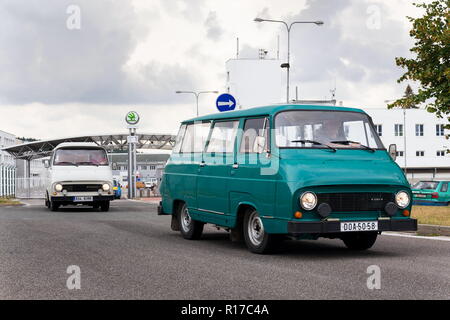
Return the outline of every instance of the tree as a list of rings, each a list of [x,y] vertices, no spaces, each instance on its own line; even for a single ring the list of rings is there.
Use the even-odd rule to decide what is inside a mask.
[[[404,97],[404,98],[408,99],[412,97],[414,94],[414,93],[410,85],[408,84],[405,90]],[[406,108],[407,109],[418,109],[418,106],[412,102],[408,104],[406,102],[402,107]]]
[[[413,3],[417,7],[425,9],[425,14],[419,18],[415,18],[407,17],[413,26],[410,32],[410,36],[415,39],[414,47],[409,50],[414,54],[415,58],[396,57],[396,64],[407,70],[397,81],[399,83],[405,81],[415,81],[420,85],[417,93],[411,92],[393,103],[388,106],[388,108],[400,107],[405,108],[412,105],[418,105],[424,102],[426,109],[430,112],[435,113],[437,117],[441,118],[446,117],[450,122],[450,33],[449,24],[450,16],[449,12],[450,0],[436,0],[430,3]],[[450,125],[446,125],[446,129],[450,129]]]

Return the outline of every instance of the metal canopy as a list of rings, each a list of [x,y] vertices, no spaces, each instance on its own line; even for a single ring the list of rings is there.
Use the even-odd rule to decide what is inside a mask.
[[[115,134],[113,135],[108,135],[86,136],[66,138],[50,140],[39,141],[16,145],[2,149],[10,154],[17,159],[31,160],[45,157],[50,155],[53,149],[59,144],[65,142],[93,142],[100,146],[104,147],[108,151],[122,151],[127,150],[127,134]],[[138,140],[137,149],[152,149],[171,150],[175,143],[175,136],[162,134],[137,134]]]

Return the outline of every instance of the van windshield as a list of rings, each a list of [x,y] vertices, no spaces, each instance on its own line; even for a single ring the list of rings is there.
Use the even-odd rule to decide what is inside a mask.
[[[335,149],[385,149],[371,122],[369,117],[364,113],[345,111],[325,111],[293,110],[281,112],[275,116],[275,138],[277,146],[283,148],[327,148],[331,147]]]
[[[66,148],[62,149],[57,149],[54,159],[54,165],[85,165],[104,166],[108,166],[108,160],[106,152],[102,149],[88,148]]]

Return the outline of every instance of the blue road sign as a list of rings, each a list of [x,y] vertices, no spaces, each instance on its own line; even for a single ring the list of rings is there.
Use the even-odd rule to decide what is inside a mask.
[[[216,103],[216,105],[217,109],[221,112],[234,110],[236,106],[236,101],[234,97],[232,95],[225,93],[226,94],[222,94],[217,98]]]

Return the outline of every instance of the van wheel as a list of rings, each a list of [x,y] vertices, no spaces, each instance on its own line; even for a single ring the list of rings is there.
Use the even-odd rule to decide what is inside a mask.
[[[50,205],[49,207],[51,211],[57,211],[59,209],[60,205],[55,202],[51,201],[50,200]]]
[[[100,206],[101,211],[105,212],[109,211],[110,205],[110,201],[105,201],[101,203]]]
[[[365,250],[371,248],[374,244],[377,238],[377,232],[356,232],[354,233],[350,233],[345,235],[342,239],[347,248],[351,250]]]
[[[261,254],[267,253],[274,252],[281,239],[280,235],[270,234],[266,233],[264,229],[263,223],[260,217],[258,212],[254,209],[250,209],[245,213],[244,220],[243,231],[245,243],[246,243],[247,247],[251,252]]]
[[[46,194],[45,201],[45,205],[49,210],[50,208],[50,202],[48,196],[48,194]]]
[[[200,239],[203,231],[204,223],[197,221],[193,220],[189,214],[187,206],[184,202],[183,205],[179,206],[178,215],[178,219],[180,230],[182,235],[185,239],[194,240]]]

